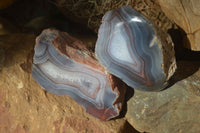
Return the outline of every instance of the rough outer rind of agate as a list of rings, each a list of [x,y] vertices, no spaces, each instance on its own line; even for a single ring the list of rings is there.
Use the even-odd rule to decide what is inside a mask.
[[[35,52],[33,62],[32,75],[36,82],[42,86],[46,90],[52,93],[60,95],[67,95],[69,96],[85,108],[86,112],[102,120],[108,120],[117,116],[118,116],[122,107],[123,99],[124,93],[125,95],[126,85],[122,81],[108,73],[104,69],[97,61],[93,56],[94,54],[87,49],[81,42],[64,32],[60,32],[56,30],[47,29],[42,32],[36,39]]]
[[[98,34],[98,39],[96,45],[95,52],[99,61],[109,72],[123,80],[126,83],[133,88],[141,90],[150,91],[157,91],[162,89],[166,87],[169,79],[175,71],[176,67],[176,63],[175,59],[174,54],[173,44],[169,35],[156,28],[148,21],[136,11],[132,8],[128,6],[122,6],[124,7],[107,12],[103,18]]]

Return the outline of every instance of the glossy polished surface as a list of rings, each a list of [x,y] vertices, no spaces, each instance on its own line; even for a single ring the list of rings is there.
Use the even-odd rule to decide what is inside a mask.
[[[167,79],[164,73],[163,62],[163,56],[161,48],[161,42],[158,36],[156,35],[154,27],[143,17],[136,11],[132,8],[128,6],[123,6],[121,8],[107,12],[103,18],[98,34],[98,39],[96,45],[95,52],[99,61],[109,72],[123,80],[126,83],[133,88],[141,90],[150,91],[156,91],[165,88],[167,84],[166,79]]]
[[[102,120],[108,120],[117,116],[118,116],[121,109],[123,100],[123,96],[125,92],[125,86],[122,81],[115,77],[107,73],[104,69],[95,59],[90,56],[91,54],[81,42],[70,36],[66,33],[48,29],[42,32],[40,36],[36,40],[35,52],[34,56],[33,63],[32,75],[36,82],[40,84],[44,89],[52,93],[60,95],[67,95],[74,99],[78,103],[83,106],[88,113]]]

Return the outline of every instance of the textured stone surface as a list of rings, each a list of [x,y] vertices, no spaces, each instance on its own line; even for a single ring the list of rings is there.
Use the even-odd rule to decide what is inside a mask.
[[[198,0],[159,0],[160,5],[162,9],[168,17],[184,30],[186,32],[185,41],[185,47],[190,48],[188,49],[199,51],[200,49],[200,22],[199,24],[200,18],[200,1]]]
[[[57,5],[66,17],[76,22],[80,23],[87,24],[89,28],[97,32],[99,27],[101,23],[101,20],[103,16],[107,11],[118,8],[124,5],[128,5],[131,6],[151,21],[156,25],[161,28],[165,31],[172,27],[173,23],[165,16],[156,0],[97,0],[92,0],[94,1],[86,0],[82,1],[78,0],[55,0],[57,1]]]
[[[126,117],[130,124],[138,130],[142,132],[157,133],[178,133],[176,132],[185,133],[195,133],[200,132],[200,126],[199,128],[200,120],[199,122],[200,116],[200,79],[200,72],[199,68],[200,66],[200,62],[189,62],[184,61],[178,62],[180,67],[181,67],[174,78],[175,81],[180,80],[173,85],[169,88],[163,91],[159,92],[147,92],[135,91],[134,95],[128,102],[128,111]],[[195,73],[192,75],[190,74]]]
[[[0,46],[4,51],[4,58],[0,73],[0,133],[22,133],[26,132],[35,133],[35,132],[42,133],[53,133],[55,132],[74,133],[122,133],[126,132],[137,133],[124,118],[117,119],[106,122],[103,122],[85,113],[83,108],[70,98],[66,96],[58,96],[47,92],[42,89],[34,80],[31,75],[32,58],[33,54],[33,49],[35,42],[35,35],[16,34],[6,36],[0,36],[1,43]]]

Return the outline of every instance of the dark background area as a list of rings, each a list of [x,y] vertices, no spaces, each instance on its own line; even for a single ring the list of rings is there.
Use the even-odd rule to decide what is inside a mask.
[[[56,5],[56,2],[52,0],[18,0],[6,8],[0,10],[0,15],[1,19],[5,19],[14,27],[12,32],[16,32],[33,33],[38,35],[43,29],[48,28],[54,28],[74,34],[86,34],[84,33],[90,34],[94,34],[92,31],[87,28],[87,26],[73,22],[72,22],[65,17],[59,10]]]

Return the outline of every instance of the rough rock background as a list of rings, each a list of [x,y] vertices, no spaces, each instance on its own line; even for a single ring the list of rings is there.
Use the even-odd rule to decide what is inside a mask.
[[[83,11],[78,15],[72,14],[74,18],[63,16],[56,6],[65,14],[66,12],[63,8],[63,4],[60,8],[60,3],[71,2],[73,0],[59,0],[55,1],[43,0],[18,0],[6,8],[0,10],[0,98],[0,133],[56,133],[54,132],[63,133],[138,133],[138,131],[152,133],[195,133],[200,132],[200,117],[199,113],[200,103],[200,52],[195,52],[184,48],[183,45],[185,41],[186,32],[179,22],[173,21],[167,18],[160,7],[158,1],[154,0],[104,1],[98,1],[97,3],[90,1],[91,6],[83,6],[85,10],[80,10],[80,6],[73,3],[67,6],[75,5],[73,13],[78,13],[78,11]],[[58,96],[45,91],[35,82],[31,76],[31,72],[33,49],[35,42],[35,38],[43,29],[51,27],[66,31],[81,40],[93,50],[97,35],[92,31],[97,31],[101,18],[106,11],[112,8],[116,8],[124,4],[127,4],[132,6],[152,21],[159,27],[170,34],[175,45],[175,49],[178,68],[175,76],[171,79],[172,83],[168,89],[160,92],[149,92],[133,91],[130,87],[128,90],[125,104],[120,117],[107,122],[100,121],[85,113],[83,109],[70,98],[66,96]],[[190,23],[195,23],[193,19],[189,19]],[[85,15],[84,21],[78,16],[84,16]],[[84,0],[80,2],[88,2],[88,0]],[[85,27],[88,27],[93,30],[91,31]],[[81,20],[82,24],[76,22]],[[98,7],[94,8],[95,3]],[[103,4],[98,2],[105,2]]]
[[[199,24],[200,18],[200,1],[198,0],[158,0],[162,9],[167,16],[168,17],[184,30],[185,34],[184,39],[185,37],[184,46],[188,48],[196,51],[200,51],[200,22]]]
[[[164,14],[159,5],[157,1],[158,0],[92,0],[94,1],[86,0],[81,0],[83,1],[77,0],[56,0],[57,4],[57,5],[66,17],[76,22],[87,24],[89,28],[96,32],[97,32],[99,27],[101,23],[101,20],[103,16],[107,11],[118,8],[124,5],[128,5],[133,7],[134,9],[138,11],[151,21],[160,28],[161,28],[165,31],[166,31],[171,28],[172,28],[173,24]]]
[[[174,84],[169,88],[160,92],[147,92],[135,91],[134,95],[128,102],[128,107],[126,117],[130,124],[134,126],[138,130],[141,132],[158,133],[196,133],[200,132],[200,126],[199,128],[200,120],[200,79],[200,72],[199,65],[200,67],[200,62],[196,62],[180,61],[179,64],[182,68],[181,68],[175,78],[181,80]],[[183,79],[181,77],[184,75],[197,70],[193,75]]]

